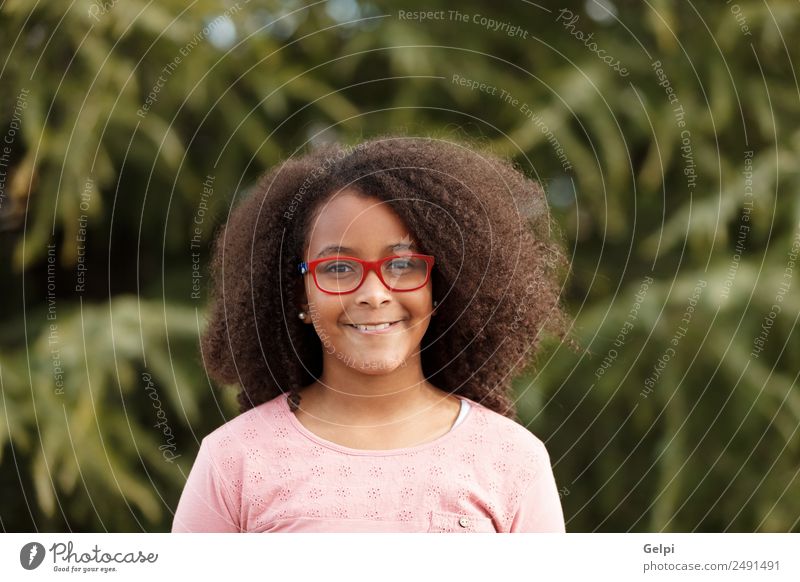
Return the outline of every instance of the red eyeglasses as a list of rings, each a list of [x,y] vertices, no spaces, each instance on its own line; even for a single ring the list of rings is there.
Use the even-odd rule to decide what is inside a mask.
[[[341,256],[320,258],[307,263],[301,262],[298,267],[300,274],[304,275],[311,272],[316,285],[320,291],[330,294],[342,294],[354,292],[362,285],[369,271],[375,271],[382,283],[391,291],[415,291],[428,283],[434,262],[434,256],[417,254],[391,256],[373,261],[366,261],[358,258]]]

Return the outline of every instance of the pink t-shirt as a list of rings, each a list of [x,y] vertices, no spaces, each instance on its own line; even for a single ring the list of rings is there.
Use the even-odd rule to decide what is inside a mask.
[[[290,410],[285,393],[230,420],[204,438],[176,510],[172,532],[565,532],[565,523],[549,456],[543,443],[525,427],[471,400],[467,416],[447,433],[430,442],[407,448],[384,450],[351,449],[321,438],[305,428]]]

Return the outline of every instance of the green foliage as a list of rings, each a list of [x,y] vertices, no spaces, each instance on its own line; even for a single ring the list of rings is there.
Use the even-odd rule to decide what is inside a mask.
[[[466,2],[457,9],[469,19],[418,21],[399,17],[398,10],[456,10],[442,2],[326,2],[308,8],[298,2],[144,2],[8,2],[0,8],[3,138],[14,134],[0,192],[0,278],[3,282],[0,333],[0,404],[1,524],[8,530],[165,531],[200,438],[236,413],[231,391],[216,391],[205,376],[196,344],[204,320],[202,295],[209,242],[235,201],[264,169],[308,144],[336,138],[348,142],[385,132],[476,138],[545,184],[553,211],[567,234],[573,264],[564,297],[574,315],[579,353],[556,345],[540,355],[537,373],[516,380],[521,418],[548,444],[570,531],[797,531],[800,515],[800,417],[797,264],[790,261],[800,233],[798,106],[797,3],[739,1],[743,20],[717,2],[617,2],[617,19],[592,19],[581,2],[565,3],[578,18],[570,29],[552,4]],[[626,77],[602,61],[576,31],[626,66]],[[526,38],[474,22],[475,14],[520,27]],[[496,94],[459,85],[454,74],[497,88]],[[175,442],[172,450],[157,415],[160,410]],[[202,195],[210,176],[214,194]]]

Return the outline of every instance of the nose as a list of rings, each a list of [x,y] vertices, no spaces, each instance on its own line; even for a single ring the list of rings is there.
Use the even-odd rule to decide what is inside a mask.
[[[374,307],[378,307],[386,303],[391,301],[391,292],[382,282],[375,271],[369,271],[366,276],[362,284],[356,291],[356,302],[360,304],[367,305]]]

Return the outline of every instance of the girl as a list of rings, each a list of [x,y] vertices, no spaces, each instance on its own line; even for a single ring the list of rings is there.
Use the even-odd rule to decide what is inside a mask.
[[[261,178],[254,192],[233,213],[214,246],[212,309],[201,347],[208,370],[218,381],[240,385],[238,399],[243,413],[204,438],[175,513],[173,532],[563,532],[566,527],[548,454],[543,442],[518,423],[510,397],[510,380],[530,365],[544,327],[565,338],[568,320],[557,299],[565,258],[554,235],[541,188],[505,161],[458,144],[425,138],[383,137],[349,148],[329,145],[280,165]]]

